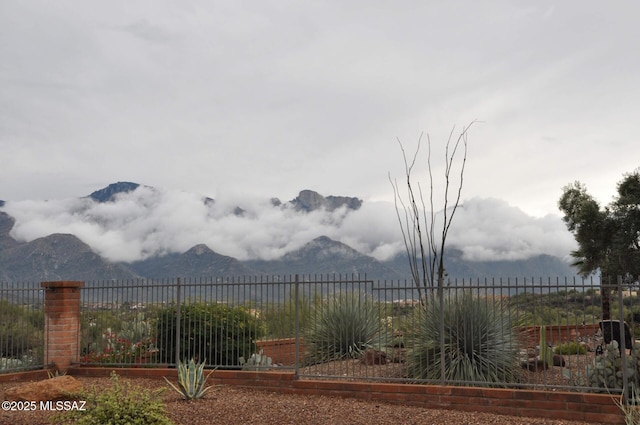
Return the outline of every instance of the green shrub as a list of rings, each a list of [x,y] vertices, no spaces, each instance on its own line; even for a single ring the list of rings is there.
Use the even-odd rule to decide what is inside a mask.
[[[157,363],[157,354],[155,332],[155,327],[152,321],[148,319],[144,313],[139,313],[115,310],[103,312],[84,312],[82,318],[83,323],[81,336],[83,349],[80,363],[124,364],[131,363]],[[155,319],[154,315],[150,315],[151,319]]]
[[[410,377],[416,379],[441,380],[441,350],[444,350],[444,377],[448,382],[462,381],[487,383],[516,382],[519,373],[516,341],[508,312],[502,305],[487,299],[478,298],[467,292],[445,298],[443,311],[437,299],[428,303],[416,320],[417,328],[408,341],[409,347],[407,362]],[[441,345],[441,323],[444,324],[444,345]]]
[[[238,359],[243,356],[246,358],[256,351],[254,342],[264,336],[264,328],[259,320],[245,308],[221,304],[192,303],[182,305],[180,313],[180,332],[179,355],[180,359],[189,359],[193,358],[197,361],[208,360],[208,364],[223,366],[238,366]],[[159,353],[160,362],[176,363],[176,327],[177,309],[175,305],[165,308],[159,312],[158,325],[157,346]]]
[[[554,349],[555,354],[566,355],[584,355],[587,353],[587,349],[585,345],[582,345],[574,341],[572,342],[564,343],[558,346]]]
[[[266,326],[266,337],[275,339],[295,337],[295,324],[296,320],[295,299],[292,297],[284,303],[271,303],[261,310]],[[307,327],[310,315],[310,303],[307,297],[301,296],[298,302],[298,311],[299,331]]]
[[[350,357],[357,357],[368,348],[383,349],[391,339],[381,318],[379,305],[369,296],[363,293],[339,293],[327,299],[316,301],[311,313],[309,325],[305,332],[304,340],[308,350],[306,360],[310,363],[317,363]]]
[[[131,386],[130,382],[120,383],[116,372],[111,372],[111,387],[107,389],[98,389],[94,387],[89,391],[83,391],[77,398],[87,401],[84,411],[76,410],[55,415],[51,420],[57,424],[92,425],[172,425],[173,423],[165,414],[164,405],[161,399],[161,395],[165,388],[160,388],[154,391],[147,390],[143,388]]]
[[[0,300],[0,358],[13,359],[19,359],[22,366],[27,366],[39,363],[42,359],[42,354],[44,343],[44,314],[42,309],[34,309],[27,305],[9,303],[7,300]]]
[[[82,349],[81,354],[85,357],[80,361],[100,362],[100,354],[111,352],[111,346],[110,336],[114,335],[119,336],[124,325],[134,319],[132,314],[125,314],[120,310],[113,309],[107,310],[100,310],[82,309],[81,314],[81,345]]]

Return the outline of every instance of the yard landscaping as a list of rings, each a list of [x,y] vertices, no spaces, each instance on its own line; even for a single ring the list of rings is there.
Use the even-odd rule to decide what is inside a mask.
[[[227,386],[214,386],[201,400],[185,401],[161,380],[141,378],[120,378],[122,382],[130,381],[132,385],[152,389],[163,387],[167,388],[163,395],[167,415],[176,425],[255,424],[347,424],[351,425],[364,424],[370,425],[381,424],[468,424],[551,425],[586,425],[586,422],[520,417],[474,412],[434,409],[420,407],[334,397],[274,393],[251,389]],[[52,412],[11,412],[1,411],[0,416],[0,425],[51,425]],[[109,388],[110,382],[108,378],[87,378],[79,377],[85,388],[95,386],[99,389]],[[4,391],[16,383],[1,383],[0,388],[0,398],[4,399]]]

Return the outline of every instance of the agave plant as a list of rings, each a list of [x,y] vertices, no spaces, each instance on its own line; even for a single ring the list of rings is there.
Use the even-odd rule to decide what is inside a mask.
[[[382,349],[390,338],[387,334],[387,329],[382,320],[379,306],[375,303],[371,297],[363,293],[353,292],[339,293],[322,301],[318,301],[310,315],[310,324],[305,333],[305,343],[308,349],[307,361],[311,363],[317,363],[349,357],[357,357],[368,348]]]
[[[442,363],[441,350],[444,350],[444,379],[449,382],[462,381],[466,384],[501,382],[517,382],[518,372],[518,362],[516,341],[508,314],[501,304],[485,298],[474,297],[470,292],[454,293],[449,297],[445,298],[442,310],[438,299],[428,302],[417,319],[417,328],[410,341],[410,349],[407,360],[410,377],[416,379],[441,380],[442,376]]]
[[[56,377],[65,376],[67,373],[66,369],[62,371],[58,369],[55,369],[55,371],[52,371],[48,370],[47,373],[49,379],[58,378]]]
[[[166,382],[186,400],[199,399],[212,387],[205,387],[206,382],[215,369],[210,372],[205,378],[204,371],[205,362],[197,363],[197,365],[193,358],[188,362],[180,362],[178,365],[178,386],[176,386],[165,377]]]

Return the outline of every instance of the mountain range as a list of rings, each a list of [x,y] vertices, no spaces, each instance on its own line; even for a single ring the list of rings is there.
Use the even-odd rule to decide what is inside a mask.
[[[345,244],[325,236],[315,237],[300,248],[286,253],[279,258],[271,260],[241,260],[215,252],[204,244],[198,244],[181,253],[170,253],[132,262],[112,262],[100,256],[88,245],[72,234],[52,234],[26,242],[17,241],[10,234],[16,220],[5,212],[0,211],[0,281],[11,282],[32,282],[58,280],[84,280],[88,281],[190,277],[223,277],[267,275],[278,276],[297,274],[308,275],[324,275],[328,274],[359,275],[375,280],[411,280],[406,254],[400,254],[384,262],[359,252]],[[451,248],[446,253],[446,269],[450,278],[523,277],[574,276],[575,270],[559,258],[548,255],[538,255],[525,260],[509,261],[468,261],[463,258],[462,251]],[[299,214],[305,214],[320,209],[331,211],[344,207],[348,210],[356,210],[364,204],[359,198],[339,196],[323,196],[311,190],[302,190],[296,198],[287,203]],[[118,182],[96,191],[87,196],[95,202],[106,203],[114,202],[118,194],[136,190],[140,185],[129,182]],[[233,214],[244,215],[244,210],[237,206]],[[275,198],[270,201],[275,206],[282,205],[281,201]],[[211,198],[204,198],[203,202],[208,204],[217,202]]]

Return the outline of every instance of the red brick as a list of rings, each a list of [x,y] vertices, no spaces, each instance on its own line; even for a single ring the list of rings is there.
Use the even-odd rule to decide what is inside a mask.
[[[411,384],[367,383],[333,381],[296,380],[293,372],[265,372],[215,371],[209,380],[210,385],[219,383],[282,393],[347,397],[380,401],[397,404],[482,412],[506,415],[550,418],[555,419],[587,421],[602,423],[623,424],[625,419],[610,397],[595,397],[600,403],[591,405],[578,401],[588,394],[568,393],[555,393],[540,391],[535,394],[535,400],[526,400],[534,393],[527,390],[506,390],[512,393],[510,398],[506,398],[504,390],[490,392],[494,397],[470,396],[477,393],[478,388],[424,386]],[[176,379],[176,370],[165,368],[154,369],[81,367],[69,369],[70,375],[93,376],[109,376],[112,369],[121,376],[159,378],[165,376],[171,379]],[[543,394],[548,394],[551,398],[544,400]]]
[[[492,400],[486,398],[480,397],[472,397],[450,396],[440,396],[440,402],[448,404],[476,406],[491,405]]]
[[[599,423],[606,424],[625,424],[625,420],[623,415],[619,413],[620,414],[611,414],[589,413],[587,412],[583,414],[582,420],[589,422]]]
[[[446,386],[427,385],[425,386],[426,390],[426,393],[430,394],[439,395],[450,395],[452,392],[452,387]]]
[[[41,286],[46,288],[45,293],[45,351],[44,355],[47,362],[53,363],[59,368],[67,368],[70,363],[78,361],[78,357],[80,305],[80,288],[84,286],[84,282],[68,281],[42,282]]]
[[[604,404],[606,405],[611,404],[615,404],[614,399],[619,399],[619,395],[614,396],[607,394],[590,394],[586,393],[582,395],[584,403],[589,404]]]
[[[514,393],[512,389],[505,389],[487,388],[483,388],[482,393],[485,397],[494,398],[509,399],[514,398]]]
[[[529,409],[519,409],[519,415],[521,416],[539,418],[557,419],[574,420],[580,420],[581,413],[564,410],[550,410],[534,408]]]
[[[610,405],[599,404],[577,403],[568,403],[568,410],[574,409],[579,410],[584,412],[597,413],[615,413],[619,411],[619,407],[612,402]]]

